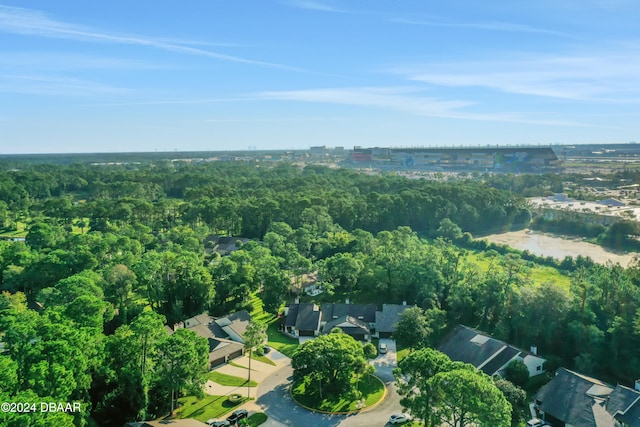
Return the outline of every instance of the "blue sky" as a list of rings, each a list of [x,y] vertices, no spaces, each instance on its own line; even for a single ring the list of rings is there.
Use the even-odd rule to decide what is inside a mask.
[[[454,0],[442,3],[422,0],[197,0],[181,2],[159,0],[59,1],[0,0],[0,153],[171,151],[175,150],[304,149],[314,145],[341,146],[439,146],[446,145],[623,143],[640,139],[640,2],[633,0]]]

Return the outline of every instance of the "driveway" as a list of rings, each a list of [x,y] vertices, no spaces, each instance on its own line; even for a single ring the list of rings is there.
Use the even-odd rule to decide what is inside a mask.
[[[380,339],[379,343],[383,343],[387,345],[387,353],[380,355],[370,363],[376,368],[376,375],[385,382],[392,382],[395,380],[393,376],[393,370],[397,365],[397,353],[395,340],[390,339]]]

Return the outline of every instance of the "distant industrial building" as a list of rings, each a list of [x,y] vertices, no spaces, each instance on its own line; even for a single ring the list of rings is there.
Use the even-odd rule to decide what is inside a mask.
[[[352,163],[370,167],[422,169],[440,171],[459,171],[468,170],[502,172],[537,172],[552,171],[558,168],[559,160],[551,147],[529,146],[515,146],[513,147],[476,147],[442,148],[370,148],[354,147],[349,158]]]

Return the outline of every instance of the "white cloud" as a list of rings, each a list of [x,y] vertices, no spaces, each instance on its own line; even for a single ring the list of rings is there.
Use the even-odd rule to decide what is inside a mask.
[[[0,75],[0,92],[38,95],[59,96],[90,97],[100,95],[121,95],[130,92],[125,89],[87,80],[68,78],[60,78],[48,76],[40,76],[36,75],[28,76],[22,75],[18,76],[14,75]]]
[[[420,96],[420,88],[394,87],[359,87],[355,88],[330,88],[303,90],[262,92],[256,95],[265,99],[349,105],[388,109],[420,116],[466,120],[537,124],[565,126],[588,126],[581,123],[569,121],[538,118],[531,114],[513,113],[477,113],[463,110],[476,104],[472,101],[458,100],[443,100],[431,97]]]
[[[192,47],[181,44],[177,44],[140,36],[136,36],[112,34],[52,19],[42,12],[34,10],[0,5],[0,31],[9,33],[54,38],[60,38],[91,42],[98,42],[144,46],[166,51],[190,55],[206,57],[217,60],[298,71],[301,69],[280,64],[254,60],[230,55],[221,54],[207,50]]]
[[[392,19],[393,22],[404,24],[426,26],[438,27],[461,28],[494,31],[510,32],[533,33],[564,36],[564,34],[557,31],[534,27],[529,25],[501,22],[473,22],[469,23],[451,22],[447,22],[434,20],[428,21],[422,21],[410,19],[404,19],[398,18],[396,19]]]
[[[287,4],[294,7],[304,9],[326,12],[345,12],[345,10],[336,8],[326,4],[315,1],[309,0],[290,0],[285,2]]]
[[[640,86],[640,63],[632,52],[622,54],[610,53],[599,55],[595,54],[581,55],[513,55],[510,59],[490,58],[480,61],[467,62],[433,63],[415,66],[397,67],[387,70],[413,81],[448,87],[478,87],[506,93],[563,99],[600,102],[628,102],[637,99],[637,91]]]

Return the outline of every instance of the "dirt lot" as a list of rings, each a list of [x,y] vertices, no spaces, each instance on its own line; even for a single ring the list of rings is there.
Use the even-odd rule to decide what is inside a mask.
[[[527,229],[517,231],[485,236],[489,241],[501,244],[505,244],[517,249],[530,251],[532,253],[543,256],[551,256],[558,259],[562,259],[568,255],[574,257],[578,255],[587,256],[599,263],[604,263],[611,261],[626,267],[634,257],[634,254],[624,253],[616,253],[595,244],[589,243],[577,238],[562,237],[547,233],[542,233]]]

